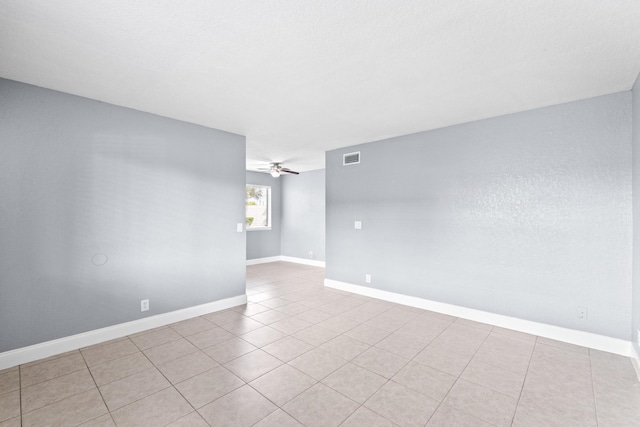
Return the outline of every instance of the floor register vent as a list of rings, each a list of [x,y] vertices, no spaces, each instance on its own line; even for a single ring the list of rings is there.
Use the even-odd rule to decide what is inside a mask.
[[[361,163],[360,162],[360,152],[354,152],[350,153],[347,153],[343,155],[343,166],[357,164]]]

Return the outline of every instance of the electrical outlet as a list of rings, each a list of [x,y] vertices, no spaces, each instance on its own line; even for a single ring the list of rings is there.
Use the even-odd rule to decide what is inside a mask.
[[[354,228],[359,230],[360,229],[362,228],[362,222],[360,221],[355,221],[354,224]]]
[[[638,346],[640,346],[640,329],[638,329],[637,332],[636,338]]]
[[[309,251],[309,258],[313,258],[314,255],[312,251]]]
[[[144,312],[149,310],[149,299],[143,299],[145,300],[141,300],[141,312]]]
[[[577,306],[577,318],[581,320],[586,320],[587,318],[587,309],[588,308],[579,306],[578,308]]]
[[[367,283],[371,283],[371,276],[370,274],[366,274],[365,277],[365,282]]]

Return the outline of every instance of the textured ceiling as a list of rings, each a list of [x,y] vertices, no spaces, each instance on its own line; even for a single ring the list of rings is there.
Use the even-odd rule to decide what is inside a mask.
[[[270,161],[283,161],[290,169],[311,170],[324,166],[324,151],[341,147],[630,89],[640,69],[640,0],[532,0],[528,1],[390,0],[282,0],[250,1],[228,0],[112,0],[108,1],[56,0],[1,0],[0,5],[0,76],[247,136],[247,167],[252,169]]]

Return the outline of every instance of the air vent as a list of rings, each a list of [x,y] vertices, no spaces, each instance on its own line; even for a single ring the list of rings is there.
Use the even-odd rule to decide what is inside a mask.
[[[343,155],[343,164],[344,166],[348,165],[359,164],[360,162],[360,152],[354,152],[352,153],[347,153]]]

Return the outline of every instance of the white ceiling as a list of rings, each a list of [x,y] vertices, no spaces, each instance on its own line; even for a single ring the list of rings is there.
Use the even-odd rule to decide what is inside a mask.
[[[475,0],[268,0],[252,1],[230,0],[90,0],[1,0],[0,5],[0,76],[247,136],[247,168],[253,169],[271,161],[283,161],[288,168],[303,170],[322,169],[326,150],[630,89],[640,69],[640,0]]]

